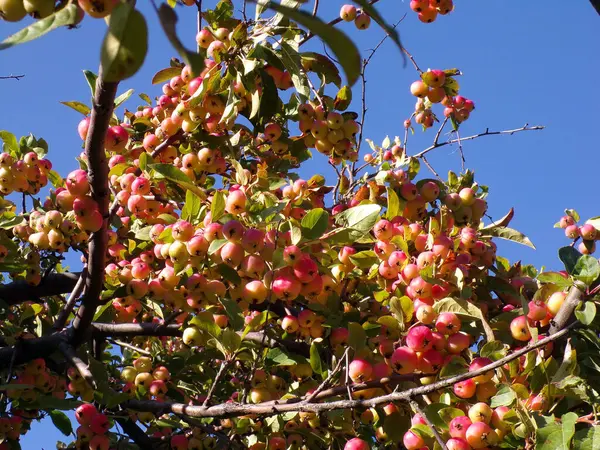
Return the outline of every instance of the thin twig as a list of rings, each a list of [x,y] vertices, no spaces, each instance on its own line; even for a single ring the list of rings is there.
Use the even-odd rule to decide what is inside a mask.
[[[197,11],[197,30],[198,34],[201,30],[202,28],[202,0],[196,0]]]
[[[20,75],[16,75],[0,76],[0,80],[10,79],[14,79],[18,81],[26,75],[22,74]]]
[[[350,385],[349,368],[349,354],[347,351],[344,358],[345,362],[345,385],[346,387],[349,400],[352,401],[352,393]]]
[[[431,430],[436,440],[440,446],[442,450],[448,450],[445,442],[433,424],[424,412],[420,407],[416,401],[411,401],[410,403],[415,412],[419,414],[423,418],[427,425]]]
[[[343,363],[344,363],[346,356],[350,349],[350,347],[347,347],[343,355],[339,360],[335,368],[330,372],[328,376],[315,390],[305,401],[308,403],[312,402],[328,385],[334,377],[338,374],[341,369]]]
[[[72,346],[65,342],[61,342],[59,349],[63,354],[67,360],[69,362],[77,369],[80,374],[91,387],[96,388],[96,382],[93,376],[86,363],[76,354],[75,350]]]
[[[443,130],[449,119],[448,117],[445,117],[444,121],[441,124],[435,136],[433,143],[433,145],[438,145],[439,139]]]
[[[517,129],[498,131],[489,131],[489,129],[481,133],[459,139],[454,139],[439,143],[431,146],[427,148],[413,156],[417,158],[420,158],[435,149],[441,147],[454,144],[460,141],[465,142],[463,141],[471,140],[482,137],[486,136],[497,135],[502,135],[506,134],[511,135],[519,132],[526,131],[534,131],[541,130],[545,128],[544,126],[535,126],[529,127],[527,124],[522,127]]]
[[[314,18],[317,15],[319,6],[319,0],[315,0],[313,9],[312,14]]]
[[[444,181],[441,177],[435,170],[428,161],[424,155],[421,159],[428,168],[439,180],[443,182]]]
[[[122,341],[118,340],[109,340],[109,342],[110,342],[121,347],[129,349],[138,353],[142,355],[149,356],[151,356],[151,352],[145,350],[138,347]]]
[[[207,406],[211,398],[218,383],[225,372],[231,361],[232,360],[224,360],[221,364],[213,382],[207,394],[207,395],[202,404],[202,406]]]
[[[405,54],[410,60],[414,67],[420,75],[421,74],[424,73],[423,72],[418,65],[415,60],[411,53],[405,48],[407,47],[402,46],[402,50]]]

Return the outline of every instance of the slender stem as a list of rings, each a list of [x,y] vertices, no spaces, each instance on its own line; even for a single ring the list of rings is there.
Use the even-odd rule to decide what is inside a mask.
[[[310,403],[324,390],[334,377],[338,374],[341,369],[343,363],[345,362],[346,356],[350,349],[348,346],[342,356],[339,360],[335,368],[330,372],[328,376],[315,390],[305,401],[308,403]]]
[[[410,403],[415,412],[421,415],[427,425],[432,431],[436,440],[440,446],[442,450],[448,450],[445,442],[433,424],[424,412],[420,407],[416,401],[411,401]]]
[[[145,350],[138,347],[122,341],[118,340],[111,340],[108,342],[110,342],[121,347],[129,349],[138,353],[142,355],[149,356],[151,356],[151,352]]]
[[[59,346],[59,349],[63,354],[69,363],[71,363],[78,371],[85,380],[91,387],[96,388],[96,383],[94,378],[86,363],[78,357],[76,353],[74,348],[66,342],[62,342]]]
[[[225,372],[231,361],[224,360],[221,364],[213,382],[207,394],[207,395],[202,404],[202,406],[207,406],[211,398],[218,383]]]
[[[17,80],[18,81],[26,75],[22,74],[20,75],[16,75],[0,76],[0,80],[11,79]]]
[[[312,14],[314,16],[316,16],[318,12],[319,4],[319,0],[315,0],[313,9]]]

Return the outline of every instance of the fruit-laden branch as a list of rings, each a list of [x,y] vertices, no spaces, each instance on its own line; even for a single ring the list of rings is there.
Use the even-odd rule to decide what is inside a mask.
[[[311,403],[304,401],[293,403],[283,403],[256,404],[250,405],[229,403],[208,407],[194,406],[178,403],[135,400],[130,400],[122,404],[121,407],[139,411],[148,411],[157,414],[171,413],[187,415],[193,417],[212,417],[216,418],[233,417],[251,414],[264,415],[272,415],[290,412],[311,412],[318,413],[341,409],[364,408],[370,408],[381,404],[398,401],[409,401],[415,397],[428,394],[451,386],[458,382],[473,378],[500,367],[536,349],[565,336],[574,323],[567,327],[547,337],[520,349],[505,357],[479,369],[441,380],[435,383],[368,399],[360,400],[341,400],[322,403]]]
[[[152,323],[128,324],[92,323],[91,326],[93,336],[98,337],[120,337],[143,336],[182,336],[181,326],[178,324],[170,324],[166,326]],[[309,358],[310,351],[310,347],[306,344],[302,342],[290,341],[272,338],[265,336],[263,332],[249,332],[244,336],[244,340],[260,344],[270,348],[276,348],[278,347]],[[238,335],[242,336],[243,332],[238,332]]]
[[[88,133],[85,145],[85,154],[87,158],[91,196],[97,204],[99,211],[103,218],[102,227],[96,232],[92,233],[88,246],[88,275],[86,279],[85,295],[74,319],[72,341],[75,346],[79,345],[93,319],[104,285],[104,272],[108,237],[107,232],[110,195],[109,184],[109,169],[105,149],[105,139],[114,107],[114,102],[117,91],[118,82],[104,82],[102,69],[100,69],[95,92]]]
[[[518,132],[527,131],[532,131],[541,130],[545,128],[544,126],[529,126],[527,124],[522,127],[517,129],[497,131],[490,131],[487,128],[486,131],[478,134],[460,138],[452,139],[441,143],[437,142],[417,154],[412,156],[416,158],[421,158],[428,153],[440,147],[478,138],[486,136],[497,135],[502,135],[506,134],[511,135]]]
[[[80,276],[79,272],[66,272],[62,273],[51,273],[44,277],[38,286],[30,286],[26,281],[22,280],[2,285],[0,285],[0,300],[10,306],[14,305],[27,301],[38,301],[43,297],[48,297],[72,292]]]

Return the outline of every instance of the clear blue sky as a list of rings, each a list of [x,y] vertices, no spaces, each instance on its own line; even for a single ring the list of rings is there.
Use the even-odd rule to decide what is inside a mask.
[[[422,68],[460,68],[465,74],[459,79],[463,94],[475,101],[477,109],[462,129],[462,136],[490,130],[519,128],[526,123],[547,126],[544,131],[520,133],[511,137],[487,137],[465,144],[467,166],[476,171],[478,182],[490,186],[490,214],[497,219],[514,206],[517,213],[512,225],[528,235],[537,246],[537,251],[511,243],[500,245],[501,253],[512,261],[520,259],[537,266],[560,267],[555,251],[566,242],[561,231],[551,228],[567,207],[576,208],[584,219],[597,214],[597,175],[590,169],[598,162],[594,107],[600,100],[596,80],[600,67],[597,44],[600,40],[600,19],[587,0],[534,2],[512,1],[478,3],[457,1],[456,11],[429,25],[421,24],[408,7],[409,1],[382,0],[378,6],[388,21],[393,22],[408,13],[400,28],[402,40]],[[82,116],[57,102],[73,100],[89,102],[89,91],[81,73],[81,69],[97,70],[100,44],[105,27],[104,21],[86,18],[78,30],[59,30],[31,43],[1,52],[0,75],[26,74],[21,81],[0,81],[0,127],[21,136],[30,132],[50,142],[50,159],[63,176],[76,167],[74,158],[82,149],[75,127]],[[411,65],[404,67],[396,48],[388,41],[373,59],[367,75],[369,110],[364,135],[380,143],[385,136],[403,135],[402,121],[411,114],[415,99],[409,94],[408,87],[417,77]],[[158,70],[166,66],[174,51],[164,37],[154,14],[145,1],[138,4],[148,19],[151,31],[150,51],[143,68],[135,77],[122,83],[121,92],[132,87],[153,97],[159,93],[159,87],[150,85],[150,78]],[[63,436],[47,421],[34,427],[21,443],[26,450],[51,449]],[[460,159],[452,147],[438,149],[429,159],[439,173],[460,169]],[[179,34],[191,49],[194,45],[195,17],[193,8],[179,8]],[[357,32],[352,24],[341,24],[356,39],[362,52],[372,48],[382,37],[382,31],[374,25],[367,32]],[[418,132],[409,142],[409,153],[414,153],[430,144],[434,134]],[[321,0],[322,17],[334,18],[343,1]],[[323,159],[307,163],[301,174],[305,176],[324,170]],[[2,23],[2,36],[17,31],[18,26]],[[136,109],[135,95],[125,106]],[[311,44],[316,51],[323,50],[314,40]],[[208,7],[216,2],[204,0]]]

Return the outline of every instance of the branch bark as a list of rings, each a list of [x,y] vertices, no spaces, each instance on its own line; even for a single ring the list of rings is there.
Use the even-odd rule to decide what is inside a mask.
[[[27,301],[38,301],[43,297],[47,297],[72,292],[80,276],[79,272],[66,272],[62,273],[52,273],[43,278],[39,285],[35,286],[31,286],[25,281],[15,281],[8,284],[0,285],[0,299],[9,306],[18,304]]]
[[[322,403],[309,403],[305,401],[280,404],[276,402],[265,404],[256,404],[252,405],[229,403],[209,407],[197,406],[192,406],[180,403],[132,400],[125,402],[122,406],[129,409],[141,411],[148,411],[158,414],[170,413],[187,415],[191,417],[211,417],[215,418],[234,417],[251,414],[264,415],[272,415],[290,412],[311,412],[318,413],[340,409],[369,408],[385,403],[401,401],[409,401],[418,396],[425,395],[449,387],[458,382],[478,376],[489,371],[494,370],[513,360],[566,335],[574,323],[556,333],[529,345],[517,351],[478,370],[468,372],[427,385],[363,400],[340,400]]]
[[[88,133],[85,145],[85,152],[88,162],[88,175],[90,183],[91,197],[97,202],[99,210],[104,220],[100,230],[92,234],[88,247],[88,274],[86,281],[85,296],[73,322],[72,344],[77,347],[83,340],[88,328],[92,321],[103,289],[106,252],[108,241],[107,232],[110,195],[108,175],[109,171],[105,148],[105,139],[114,107],[114,102],[118,86],[118,82],[104,82],[101,69],[96,84],[96,88]]]
[[[552,319],[549,333],[552,334],[565,327],[571,321],[575,320],[573,312],[582,300],[584,293],[585,287],[577,284],[570,288],[569,292],[564,302],[558,312],[556,316]]]
[[[87,275],[87,266],[81,273],[77,282],[70,294],[63,308],[60,312],[52,328],[56,331],[63,329],[74,307],[76,302],[82,293],[85,286]]]

